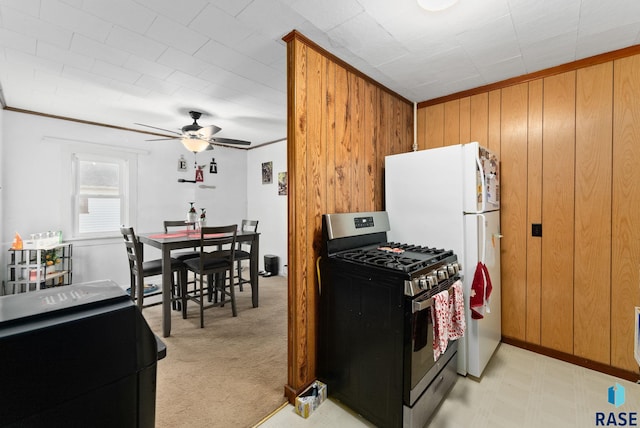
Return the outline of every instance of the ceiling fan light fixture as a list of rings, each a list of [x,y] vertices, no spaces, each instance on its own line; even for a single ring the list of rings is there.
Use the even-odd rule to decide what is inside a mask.
[[[430,11],[440,11],[448,8],[454,5],[459,0],[417,0],[418,5],[424,9]]]
[[[182,138],[181,141],[185,148],[191,152],[198,153],[203,151],[207,149],[209,145],[210,145],[208,141],[203,140],[196,138]]]

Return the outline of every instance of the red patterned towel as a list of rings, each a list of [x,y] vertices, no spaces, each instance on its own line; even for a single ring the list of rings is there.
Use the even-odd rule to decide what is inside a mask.
[[[446,351],[448,345],[449,335],[450,316],[449,307],[449,295],[447,289],[433,296],[433,306],[431,310],[433,329],[433,342],[434,360],[438,359],[440,355]]]
[[[449,296],[449,309],[450,315],[449,340],[455,340],[464,336],[466,328],[466,324],[464,312],[464,302],[462,281],[458,280],[451,286],[453,291]]]

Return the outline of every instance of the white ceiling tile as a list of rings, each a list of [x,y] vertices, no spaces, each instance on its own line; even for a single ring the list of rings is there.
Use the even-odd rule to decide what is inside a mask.
[[[69,66],[89,71],[92,67],[95,61],[92,57],[75,53],[67,49],[61,49],[60,47],[40,41],[37,47],[37,55],[44,58]]]
[[[84,0],[60,0],[64,3],[75,8],[81,9],[83,5]]]
[[[85,90],[85,86],[89,85],[101,87],[107,87],[111,79],[107,77],[88,71],[80,69],[66,65],[61,74],[62,77],[67,80],[69,86],[72,86],[72,81],[78,81],[82,83],[82,87],[81,90]]]
[[[579,35],[588,35],[596,33],[600,33],[617,27],[624,26],[638,22],[640,15],[640,1],[634,0],[616,0],[615,2],[608,1],[588,0],[582,0],[580,12]],[[614,3],[616,7],[612,7]]]
[[[3,95],[6,97],[18,97],[22,93],[17,89],[22,88],[30,88],[29,82],[30,83],[34,81],[36,72],[30,67],[19,63],[13,63],[9,65],[5,56],[4,55],[4,50],[2,50],[2,54],[0,54],[0,77],[2,78],[3,86]]]
[[[131,0],[111,0],[107,1],[101,0],[82,0],[82,8],[84,11],[132,31],[143,33],[147,30],[155,18],[156,13],[145,7]]]
[[[166,80],[171,83],[175,84],[198,91],[203,90],[210,85],[210,82],[193,76],[177,70],[172,73]]]
[[[204,45],[194,56],[210,63],[215,64],[226,70],[232,69],[243,62],[246,57],[228,46],[227,46],[212,40]]]
[[[152,10],[185,26],[189,25],[198,14],[205,8],[208,3],[208,0],[182,0],[178,1],[172,0],[134,0],[138,3],[143,5]]]
[[[277,90],[265,85],[249,79],[240,76],[229,74],[228,78],[224,82],[224,87],[234,90],[237,94],[246,93],[252,94],[256,98],[265,100],[272,99],[277,99],[286,95],[286,92]]]
[[[207,87],[201,91],[200,90],[201,94],[212,98],[213,99],[220,101],[224,100],[231,101],[238,98],[243,94],[237,90],[236,90],[225,85],[212,84]]]
[[[523,60],[526,66],[526,72],[530,73],[551,67],[555,65],[567,63],[575,60],[575,47],[577,35],[573,32],[542,40],[538,42],[527,45],[521,46]]]
[[[275,64],[279,65],[283,63],[283,60],[286,67],[286,46],[276,41],[254,33],[243,40],[238,42],[233,45],[233,48],[240,53],[265,64],[273,66]]]
[[[148,75],[142,75],[135,83],[136,85],[148,90],[152,92],[157,92],[162,94],[171,95],[175,94],[179,90],[181,86],[167,81],[168,80],[161,79]]]
[[[454,81],[448,81],[447,79],[438,92],[438,96],[443,96],[449,94],[459,92],[471,88],[482,86],[485,82],[479,74],[475,75],[471,75],[462,80]]]
[[[196,16],[189,26],[190,28],[215,40],[225,40],[225,44],[229,46],[233,46],[237,43],[248,37],[254,30],[248,27],[231,15],[209,4],[205,10]]]
[[[4,48],[7,61],[11,64],[16,63],[22,64],[24,66],[32,68],[35,70],[42,70],[51,73],[59,73],[62,71],[63,67],[62,63],[54,61],[21,51],[16,50],[9,48]]]
[[[122,81],[118,80],[110,80],[108,85],[109,89],[113,90],[117,93],[129,97],[146,97],[150,93],[149,89]]]
[[[456,37],[462,47],[478,66],[485,66],[489,64],[498,63],[510,58],[520,56],[519,46],[511,19],[511,15],[505,15],[491,22],[484,26],[460,33]]]
[[[214,115],[210,117],[224,126],[224,134],[236,139],[247,133],[259,143],[286,136],[286,45],[281,38],[294,29],[381,84],[412,101],[422,101],[616,49],[640,43],[640,0],[561,0],[460,0],[450,9],[432,14],[419,8],[415,0],[126,0],[0,0],[0,80],[7,105],[123,126],[145,118],[160,118],[149,124],[177,130],[189,121],[183,108],[195,108]]]
[[[521,56],[517,56],[511,58],[505,59],[499,62],[488,64],[484,66],[478,66],[478,69],[485,83],[483,84],[488,84],[526,74],[527,72]]]
[[[136,32],[131,31],[122,27],[117,26],[112,29],[104,44],[115,49],[121,49],[136,56],[142,57],[151,60],[155,60],[161,56],[167,49],[166,45],[141,34]]]
[[[322,31],[327,31],[351,19],[364,11],[363,7],[355,0],[326,0],[320,1],[299,0],[292,2],[291,7],[307,20],[317,27]]]
[[[84,119],[89,119],[85,116],[86,110],[94,104],[96,100],[100,100],[100,103],[106,103],[118,101],[121,97],[121,94],[108,88],[108,86],[101,87],[99,86],[92,86],[90,91],[86,88],[75,85],[71,81],[67,84],[59,84],[56,88],[56,96],[61,98],[62,104],[64,106],[62,116]],[[82,108],[78,109],[76,100],[80,100]]]
[[[451,37],[466,30],[483,26],[497,18],[509,14],[509,8],[506,0],[486,0],[482,1],[470,0],[460,0],[452,8],[435,13],[423,10],[414,2],[410,2],[402,14],[391,14],[387,17],[378,19],[381,25],[394,37],[404,44],[418,38],[434,38]]]
[[[32,54],[36,54],[37,41],[35,38],[26,36],[13,31],[8,29],[0,28],[0,46],[10,48],[24,52]]]
[[[30,38],[34,38],[46,40],[49,43],[58,45],[66,48],[70,46],[73,31],[69,30],[57,25],[42,21],[20,10],[9,7],[0,6],[0,16],[2,19],[2,24],[3,28],[15,31],[17,33],[22,34]]]
[[[292,9],[288,8],[280,2],[276,0],[259,0],[251,3],[242,11],[238,14],[237,18],[246,25],[258,29],[263,34],[273,39],[282,37],[287,34],[292,30],[297,28],[306,20]]]
[[[639,40],[638,37],[640,33],[640,23],[635,23],[615,28],[598,33],[586,35],[579,35],[576,48],[576,59],[580,59],[596,55],[603,52],[608,52],[612,51],[636,44]]]
[[[254,0],[215,0],[215,6],[224,11],[229,15],[236,16]]]
[[[106,21],[91,14],[63,3],[58,0],[47,0],[42,2],[40,17],[43,21],[62,26],[97,41],[104,41],[108,35],[113,25]]]
[[[161,55],[157,62],[162,65],[173,68],[194,76],[197,76],[205,70],[206,70],[209,65],[208,63],[200,59],[173,48],[169,48]]]
[[[391,37],[389,33],[367,14],[363,13],[358,15],[328,32],[330,38],[375,67],[379,65],[404,55],[407,51],[401,44]],[[359,36],[366,33],[366,37]]]
[[[517,1],[511,0],[511,15],[517,36],[517,40],[524,44],[532,43],[541,38],[547,38],[557,36],[568,32],[577,30],[579,21],[580,8],[581,4],[580,0],[569,0],[558,2],[555,0],[543,0],[534,2],[528,1]],[[547,13],[552,9],[554,13]]]
[[[105,44],[86,37],[80,34],[74,34],[71,43],[71,51],[76,53],[94,58],[98,60],[102,60],[117,65],[123,65],[124,63],[130,55],[122,50],[108,46]]]
[[[270,77],[285,70],[278,71],[266,65],[225,46],[215,42],[211,41],[200,50],[196,55],[199,58],[204,58],[208,61],[223,69],[243,77],[259,81],[260,79]]]
[[[118,81],[130,84],[134,83],[137,80],[141,77],[140,73],[118,66],[100,60],[96,60],[93,67],[91,71],[99,75]]]
[[[167,45],[183,51],[189,54],[193,54],[199,50],[207,41],[207,37],[185,26],[161,16],[158,16],[146,33],[146,35],[154,39]]]
[[[5,7],[9,7],[15,9],[32,16],[32,17],[36,17],[39,15],[40,11],[41,0],[2,0],[0,3],[0,10]]]
[[[124,67],[142,74],[146,74],[157,79],[166,79],[174,70],[174,68],[160,64],[156,62],[153,62],[137,56],[130,56],[123,65]]]

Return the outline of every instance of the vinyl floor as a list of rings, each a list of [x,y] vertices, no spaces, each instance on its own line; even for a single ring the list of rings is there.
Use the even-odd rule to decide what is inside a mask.
[[[427,426],[437,428],[541,428],[593,427],[600,426],[638,426],[640,422],[640,385],[618,378],[508,345],[501,343],[480,380],[459,376],[456,383]],[[257,426],[261,428],[335,427],[348,428],[374,427],[369,422],[330,398],[306,419],[296,414],[292,405],[286,404]],[[624,403],[617,407],[608,402],[609,388],[617,383],[624,388]],[[635,411],[635,424],[629,419]]]

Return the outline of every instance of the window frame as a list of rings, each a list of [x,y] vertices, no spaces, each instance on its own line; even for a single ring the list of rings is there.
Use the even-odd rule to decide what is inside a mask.
[[[119,227],[123,225],[130,225],[134,227],[137,219],[135,204],[137,200],[137,154],[123,150],[107,147],[81,146],[68,147],[66,155],[70,198],[67,208],[68,229],[72,239],[114,238],[119,236]],[[80,225],[79,217],[80,213],[80,198],[78,176],[78,165],[79,161],[92,161],[118,164],[120,169],[119,173],[120,215],[120,223],[117,230],[101,232],[87,232],[81,233],[79,229]]]

